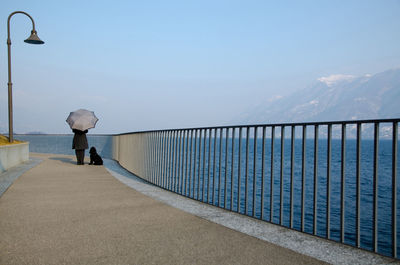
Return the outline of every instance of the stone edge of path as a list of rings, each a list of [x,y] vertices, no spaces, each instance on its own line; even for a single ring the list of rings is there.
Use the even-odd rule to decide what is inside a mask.
[[[0,176],[0,198],[7,190],[13,183],[15,180],[27,171],[41,163],[43,160],[39,158],[35,157],[30,157],[30,159],[1,173]]]

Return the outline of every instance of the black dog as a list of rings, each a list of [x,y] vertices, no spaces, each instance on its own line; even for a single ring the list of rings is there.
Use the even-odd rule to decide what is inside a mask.
[[[90,161],[89,165],[93,165],[91,164],[98,165],[103,165],[103,161],[101,157],[98,155],[96,150],[95,147],[91,147],[89,152],[90,154]]]

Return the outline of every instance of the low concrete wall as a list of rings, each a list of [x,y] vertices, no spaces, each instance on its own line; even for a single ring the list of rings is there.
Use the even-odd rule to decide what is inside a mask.
[[[119,161],[119,136],[113,136],[112,139],[112,143],[111,158],[117,161]]]
[[[17,165],[25,161],[29,160],[29,142],[24,142],[26,143],[8,145],[0,146],[0,173],[1,173],[12,167]]]
[[[144,143],[144,138],[143,140],[142,134],[129,134],[123,135],[113,136],[112,158],[117,161],[126,169],[131,172],[139,175],[140,177],[145,178],[143,170],[143,161],[146,156],[142,147]]]

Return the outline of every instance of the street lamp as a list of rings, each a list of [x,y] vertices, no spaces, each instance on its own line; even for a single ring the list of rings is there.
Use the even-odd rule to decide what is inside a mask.
[[[44,44],[44,43],[37,35],[37,33],[35,29],[35,24],[33,19],[28,13],[21,11],[17,11],[12,13],[11,13],[8,18],[7,27],[7,32],[8,36],[7,40],[8,52],[8,103],[9,125],[9,142],[12,143],[13,141],[13,125],[12,102],[12,93],[11,70],[11,50],[10,27],[10,21],[11,17],[15,14],[21,13],[27,16],[31,19],[32,23],[32,29],[30,37],[23,41],[30,44]]]

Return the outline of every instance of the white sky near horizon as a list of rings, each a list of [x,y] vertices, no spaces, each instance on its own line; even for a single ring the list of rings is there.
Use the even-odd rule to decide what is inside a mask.
[[[0,17],[0,81],[0,132],[8,131],[7,86],[7,17],[14,11],[25,11],[33,17],[39,37],[45,41],[45,45],[30,45],[23,42],[30,34],[31,22],[25,15],[16,14],[11,20],[13,101],[14,113],[14,132],[21,133],[36,131],[48,133],[71,133],[65,120],[70,111],[82,108],[93,110],[100,120],[91,133],[118,133],[154,129],[213,126],[230,124],[239,115],[253,106],[303,88],[318,80],[330,80],[338,76],[354,76],[377,73],[400,66],[400,0],[372,1],[272,1],[236,0],[106,1],[87,1],[13,0],[1,2]]]

